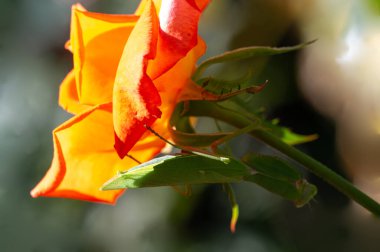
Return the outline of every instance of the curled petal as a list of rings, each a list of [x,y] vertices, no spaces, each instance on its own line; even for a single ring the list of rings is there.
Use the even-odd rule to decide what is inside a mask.
[[[77,114],[90,108],[88,105],[82,104],[79,101],[79,100],[76,87],[75,76],[74,72],[72,69],[67,75],[61,84],[60,88],[59,97],[59,105],[64,109],[69,112],[73,114]]]
[[[122,191],[100,191],[99,189],[107,179],[111,178],[119,171],[124,171],[138,164],[131,159],[127,158],[121,160],[113,149],[113,138],[108,136],[113,134],[112,118],[111,111],[111,104],[104,104],[92,108],[79,115],[74,117],[57,128],[53,131],[54,145],[54,157],[50,168],[45,176],[39,184],[32,190],[31,195],[34,197],[42,196],[55,197],[64,197],[106,203],[114,203]],[[152,158],[164,147],[164,143],[158,139],[153,137],[147,137],[142,141],[138,143],[130,153],[133,157],[142,162],[144,162]]]
[[[159,13],[162,0],[142,0],[139,5],[135,12],[135,16],[136,15],[140,16],[143,12],[147,5],[148,3],[148,5],[153,1],[154,4],[158,15],[158,13]]]
[[[163,97],[161,109],[163,113],[163,117],[159,120],[161,122],[170,117],[183,92],[188,90],[191,85],[191,81],[189,78],[195,69],[195,65],[199,57],[203,55],[206,49],[206,46],[202,39],[199,36],[197,45],[192,49],[190,50],[188,54],[174,65],[170,70],[166,72],[154,81],[156,86],[160,93],[161,97]]]
[[[94,105],[110,102],[112,101],[112,90],[117,67],[125,44],[138,19],[138,16],[132,15],[113,15],[89,12],[78,4],[73,6],[72,11],[72,16],[70,41],[66,43],[66,48],[73,52],[76,84],[78,96],[81,104]]]
[[[160,107],[159,107],[162,112],[162,117],[158,120],[157,120],[153,126],[153,129],[166,139],[170,139],[169,122],[174,109],[179,100],[181,95],[184,90],[188,89],[188,85],[192,83],[189,79],[195,67],[195,63],[200,56],[203,55],[206,49],[206,45],[200,37],[197,45],[182,59],[174,66],[168,71],[155,80],[154,82],[162,98],[162,103]]]
[[[158,29],[158,21],[155,8],[152,2],[146,7],[130,36],[120,60],[114,85],[113,94],[113,118],[115,133],[115,148],[121,158],[123,158],[142,136],[146,130],[145,126],[151,126],[157,118],[161,117],[161,113],[158,107],[161,103],[161,99],[155,86],[150,78],[146,73],[148,61],[155,57]]]
[[[149,76],[153,79],[155,79],[168,70],[182,58],[197,44],[198,39],[198,24],[201,13],[210,0],[162,0],[161,3],[159,15],[160,25],[160,30],[157,47],[157,54],[154,60],[149,64],[148,71]]]

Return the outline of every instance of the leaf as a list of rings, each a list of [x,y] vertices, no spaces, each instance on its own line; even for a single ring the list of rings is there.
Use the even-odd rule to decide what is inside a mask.
[[[317,193],[317,188],[303,179],[301,173],[296,169],[292,167],[290,163],[283,160],[277,157],[269,156],[265,156],[253,154],[249,154],[243,158],[243,162],[253,168],[258,173],[256,174],[245,177],[245,180],[255,183],[262,187],[295,203],[296,207],[301,207],[308,203]]]
[[[204,183],[229,183],[242,181],[243,177],[249,175],[249,170],[245,165],[238,161],[231,158],[224,157],[219,159],[214,159],[203,156],[195,155],[189,155],[175,156],[169,155],[164,157],[156,158],[131,169],[126,172],[120,173],[103,185],[102,190],[111,190],[129,188],[154,187],[159,186],[173,186],[193,184]]]
[[[303,177],[298,170],[294,168],[288,163],[277,157],[253,154],[248,154],[243,157],[242,161],[251,167],[257,172],[267,176],[281,180],[285,180],[294,182],[301,179]]]
[[[301,49],[306,46],[316,41],[311,41],[306,43],[305,43],[294,46],[277,48],[275,47],[269,47],[255,46],[239,48],[234,50],[228,51],[222,54],[209,58],[200,64],[193,75],[193,80],[198,80],[204,71],[210,66],[214,64],[223,63],[223,62],[241,60],[254,57],[263,56],[268,56],[285,53]]]
[[[294,183],[290,182],[291,181],[282,180],[263,175],[264,174],[256,174],[248,176],[244,180],[249,181],[255,183],[269,191],[285,198],[292,201],[297,201],[302,198],[300,193],[297,189]]]
[[[378,0],[366,0],[367,6],[368,4],[368,9],[374,13],[372,13],[370,14],[377,15],[377,17],[380,13],[380,1]]]

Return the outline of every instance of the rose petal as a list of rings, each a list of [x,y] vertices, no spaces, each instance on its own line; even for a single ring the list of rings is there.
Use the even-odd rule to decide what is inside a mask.
[[[64,109],[69,112],[73,114],[78,114],[90,108],[90,106],[82,104],[80,104],[77,92],[75,79],[75,75],[74,70],[70,71],[62,82],[60,87],[59,98],[59,105]]]
[[[158,12],[159,13],[162,0],[142,0],[139,5],[135,12],[135,16],[136,15],[140,16],[143,12],[146,7],[146,5],[151,3],[152,2],[154,3],[156,10],[158,16]]]
[[[113,15],[89,12],[79,5],[74,5],[72,9],[72,18],[70,42],[65,45],[73,52],[75,74],[78,96],[81,104],[94,105],[110,102],[112,101],[112,91],[117,67],[125,44],[138,19],[138,16],[132,15]]]
[[[45,176],[39,184],[32,190],[31,195],[34,197],[42,196],[55,197],[64,197],[106,203],[114,203],[118,197],[122,192],[121,190],[111,191],[100,191],[99,189],[106,181],[114,176],[119,171],[124,171],[138,164],[131,159],[127,158],[121,160],[113,148],[113,130],[111,110],[111,104],[104,104],[92,108],[79,115],[74,117],[57,128],[53,131],[54,145],[54,157],[50,168]],[[165,145],[162,141],[154,137],[147,137],[137,145],[130,153],[133,157],[142,162],[149,160],[155,156]]]
[[[150,4],[145,6],[144,11],[139,19],[126,44],[125,49],[121,57],[116,76],[114,85],[113,102],[113,118],[115,133],[115,148],[121,158],[123,158],[142,136],[146,130],[145,126],[151,126],[157,118],[161,117],[161,113],[158,107],[161,103],[160,97],[152,81],[146,73],[146,69],[148,64],[148,60],[154,58],[156,51],[156,46],[158,30],[158,21],[155,8],[151,1]]]
[[[157,47],[157,54],[154,60],[149,65],[148,70],[148,74],[153,80],[162,74],[167,71],[189,52],[197,43],[198,31],[198,24],[201,13],[208,3],[208,0],[197,1],[191,0],[163,0],[160,7],[159,17],[160,23],[160,30]]]
[[[164,96],[163,103],[168,99],[165,97],[172,95],[181,90],[191,81],[190,78],[195,69],[197,60],[205,53],[206,49],[206,45],[202,38],[198,37],[198,41],[195,47],[190,50],[187,55],[180,60],[171,68],[166,72],[154,80],[155,85],[159,92],[161,96]]]

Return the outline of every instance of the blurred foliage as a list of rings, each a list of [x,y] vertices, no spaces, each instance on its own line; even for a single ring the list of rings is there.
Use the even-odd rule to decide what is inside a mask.
[[[316,201],[301,209],[297,209],[292,205],[252,184],[245,183],[234,185],[237,199],[240,206],[240,217],[235,235],[229,232],[230,204],[220,185],[195,186],[189,198],[176,193],[170,188],[128,190],[115,207],[62,199],[30,198],[29,191],[39,180],[50,164],[52,153],[51,130],[70,116],[62,111],[57,104],[57,95],[60,82],[71,67],[71,55],[62,48],[69,35],[70,5],[75,1],[11,0],[1,0],[0,5],[0,199],[0,251],[202,251],[377,251],[380,247],[375,226],[359,216],[353,217],[346,209],[349,201],[321,181],[310,175],[309,180],[318,186],[319,194]],[[209,73],[232,79],[241,76],[252,68],[252,83],[262,83],[268,79],[270,83],[263,93],[252,96],[241,96],[241,100],[256,110],[263,106],[273,118],[280,118],[282,123],[298,132],[306,134],[318,133],[321,137],[318,141],[301,146],[303,150],[330,167],[338,170],[339,165],[334,148],[334,127],[306,105],[296,86],[297,52],[284,55],[236,64],[227,64],[214,69]],[[215,55],[226,50],[251,45],[271,45],[286,46],[300,43],[295,20],[287,7],[289,1],[261,0],[220,0],[212,2],[202,19],[201,33],[208,43],[208,56]],[[80,1],[90,10],[115,13],[128,13],[136,7],[137,1],[114,0],[100,1]],[[231,144],[233,149],[250,148],[265,153],[272,151],[259,143],[242,136]],[[199,127],[209,128],[212,123],[201,121]]]
[[[379,15],[380,13],[380,1],[378,0],[368,0],[366,1],[370,9],[371,10],[377,15]]]

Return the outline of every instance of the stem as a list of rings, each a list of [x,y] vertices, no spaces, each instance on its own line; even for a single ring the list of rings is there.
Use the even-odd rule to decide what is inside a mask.
[[[350,182],[321,163],[293,147],[281,141],[279,138],[264,130],[256,129],[249,133],[254,137],[260,140],[291,158],[299,163],[316,175],[359,204],[375,215],[380,217],[380,205],[374,200],[357,188]],[[185,114],[197,116],[208,116],[225,122],[238,128],[243,128],[253,123],[252,120],[235,111],[222,107],[214,103],[207,102],[201,101],[203,102],[192,102],[189,109]]]

